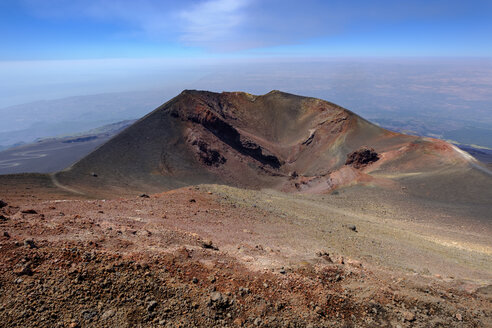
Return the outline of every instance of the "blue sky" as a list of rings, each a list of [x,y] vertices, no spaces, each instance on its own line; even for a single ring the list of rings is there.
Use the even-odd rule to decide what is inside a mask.
[[[464,0],[416,0],[412,1],[384,0],[363,1],[315,0],[292,1],[268,0],[183,0],[179,1],[151,0],[134,1],[128,0],[1,0],[0,5],[0,61],[37,60],[76,60],[114,58],[255,58],[260,57],[401,56],[469,56],[490,57],[492,53],[492,1]]]
[[[492,61],[492,0],[304,0],[300,1],[274,0],[0,0],[0,108],[33,101],[91,94],[154,90],[166,90],[165,94],[177,93],[184,88],[202,88],[219,91],[241,88],[245,91],[264,92],[267,86],[276,90],[282,87],[274,77],[291,67],[302,67],[303,71],[295,72],[290,78],[295,82],[297,75],[306,78],[319,76],[316,65],[299,66],[298,63],[325,60],[353,60],[400,58],[403,64],[408,58],[449,57],[480,57]],[[258,83],[268,81],[264,88],[246,87],[239,81],[251,78],[250,72],[255,72]],[[265,74],[261,63],[282,64],[272,74]],[[210,77],[225,75],[229,79],[210,85]],[[229,74],[242,65],[249,65],[250,70]],[[466,71],[466,61],[461,61],[462,71]],[[312,87],[323,89],[330,86],[317,85]],[[324,74],[336,74],[328,69]]]

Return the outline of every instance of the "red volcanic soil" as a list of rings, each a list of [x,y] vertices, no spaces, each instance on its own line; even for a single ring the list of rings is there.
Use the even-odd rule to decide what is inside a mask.
[[[312,327],[398,327],[484,327],[491,324],[492,317],[490,291],[469,282],[436,276],[411,274],[351,258],[327,249],[320,248],[315,238],[307,251],[293,243],[283,244],[281,236],[300,229],[292,216],[281,218],[260,204],[256,207],[245,206],[225,190],[205,187],[189,188],[143,197],[104,200],[66,199],[66,194],[25,184],[21,188],[9,190],[9,195],[1,195],[7,204],[2,209],[0,248],[0,317],[4,327],[50,326],[69,327]],[[356,236],[366,230],[361,222],[357,233],[346,227],[336,233]],[[50,192],[39,198],[42,190]]]

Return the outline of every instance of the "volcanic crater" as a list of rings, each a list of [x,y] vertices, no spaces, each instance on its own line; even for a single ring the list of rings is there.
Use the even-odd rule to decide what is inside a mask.
[[[395,185],[395,179],[384,177],[385,173],[397,171],[401,174],[414,171],[436,171],[446,168],[470,165],[468,160],[453,146],[438,140],[400,134],[380,128],[348,110],[326,101],[274,91],[262,96],[257,96],[240,92],[215,93],[203,91],[186,90],[146,116],[70,168],[54,175],[59,183],[84,192],[103,185],[110,189],[117,190],[154,192],[203,183],[220,183],[243,188],[270,188],[287,191],[297,191],[318,193],[327,192],[355,183],[382,185]],[[97,179],[90,179],[91,173],[97,173]],[[296,172],[296,178],[292,179],[292,172]]]

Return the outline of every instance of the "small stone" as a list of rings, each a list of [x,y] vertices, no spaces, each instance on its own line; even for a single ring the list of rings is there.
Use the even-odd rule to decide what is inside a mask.
[[[101,320],[106,320],[112,317],[113,315],[114,317],[115,311],[113,310],[108,310],[104,312],[101,317]]]
[[[69,327],[72,328],[80,328],[80,326],[77,322],[73,322],[71,323],[70,323]]]
[[[189,202],[192,203],[196,203],[196,200],[194,199],[190,199]]]
[[[347,227],[347,228],[355,232],[357,232],[357,229],[355,225],[350,225],[348,226]]]
[[[279,274],[286,274],[286,270],[282,268],[279,272],[281,273]]]
[[[37,246],[33,240],[32,239],[28,239],[24,241],[24,245],[27,246],[29,246],[30,249],[34,249],[38,247]]]
[[[144,193],[145,194],[141,194],[140,197],[143,198],[150,198],[150,196]]]
[[[219,249],[215,246],[214,246],[212,241],[210,240],[205,240],[204,242],[203,240],[201,244],[203,248],[217,250]]]
[[[403,317],[405,321],[411,322],[415,320],[416,318],[415,314],[411,312],[407,311],[403,312]]]
[[[222,301],[223,297],[221,293],[219,292],[212,292],[210,295],[210,300],[213,302],[218,302]]]
[[[192,280],[192,282],[196,284],[197,282],[198,284],[198,279],[195,277],[193,277]]]
[[[37,211],[36,211],[32,209],[27,209],[29,210],[22,210],[21,213],[28,214],[37,214]]]
[[[255,326],[260,326],[262,322],[261,318],[256,318],[253,323],[254,323]]]
[[[155,301],[151,301],[147,307],[147,309],[150,313],[151,312],[157,307],[158,303]]]
[[[0,208],[6,207],[8,204],[2,200],[0,200]]]
[[[244,319],[240,318],[236,318],[233,322],[235,325],[240,327],[244,325]]]
[[[7,221],[9,218],[3,215],[0,215],[0,221]]]
[[[9,238],[10,238],[10,234],[6,231],[4,231],[3,234],[4,237]]]
[[[93,321],[91,320],[97,316],[97,312],[93,310],[86,310],[82,312],[82,316],[84,320],[89,321]]]
[[[458,321],[462,321],[463,319],[461,314],[460,313],[456,313],[456,315],[455,316]]]
[[[19,276],[24,275],[32,275],[33,273],[31,266],[28,262],[27,264],[21,265],[16,266],[16,268],[14,268],[14,273]]]
[[[250,292],[249,288],[240,287],[239,290],[240,294],[244,296],[245,295],[250,293]]]

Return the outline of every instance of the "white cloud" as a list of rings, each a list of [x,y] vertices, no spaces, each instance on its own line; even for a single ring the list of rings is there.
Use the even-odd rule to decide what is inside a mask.
[[[247,18],[246,12],[247,6],[256,0],[202,0],[198,1],[184,0],[179,2],[168,0],[74,0],[70,1],[62,0],[21,0],[24,5],[34,14],[40,17],[51,19],[68,19],[72,17],[85,17],[102,21],[116,21],[126,23],[126,29],[138,34],[142,33],[155,38],[166,40],[175,40],[188,45],[215,48],[223,42],[233,40],[239,33],[239,27],[245,23]]]
[[[154,37],[169,38],[169,35],[176,32],[172,27],[178,23],[173,20],[173,12],[178,11],[183,4],[167,0],[142,0],[138,1],[130,0],[73,0],[69,1],[63,0],[21,0],[31,13],[39,17],[47,19],[68,19],[81,17],[104,22],[111,22],[124,23],[120,25],[122,34],[134,34],[146,34]]]
[[[87,25],[103,22],[112,28],[105,28],[121,39],[152,39],[164,43],[203,47],[212,50],[239,50],[301,44],[305,43],[323,41],[335,35],[352,34],[364,35],[372,31],[386,30],[388,35],[392,34],[397,35],[398,27],[406,32],[409,22],[420,21],[431,26],[437,18],[457,21],[462,12],[476,12],[478,7],[465,1],[456,1],[450,4],[444,0],[426,0],[404,1],[376,0],[371,1],[321,0],[305,0],[299,1],[281,0],[105,0],[17,0],[24,5],[31,14],[46,19],[69,20],[73,18],[90,20]],[[481,11],[486,13],[491,5],[486,5]],[[395,26],[394,31],[386,29],[390,24]]]
[[[195,45],[205,45],[208,47],[228,48],[226,43],[232,41],[233,37],[237,34],[238,30],[245,22],[247,18],[244,9],[250,4],[250,0],[209,0],[204,2],[194,5],[186,10],[180,11],[179,16],[182,20],[183,27],[181,39],[184,43]]]

